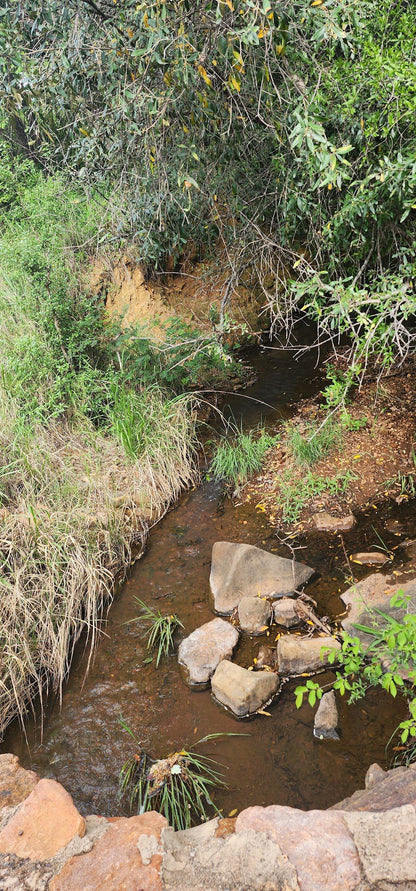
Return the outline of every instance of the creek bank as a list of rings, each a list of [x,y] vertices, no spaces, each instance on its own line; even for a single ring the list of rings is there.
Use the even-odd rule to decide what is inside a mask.
[[[392,498],[400,503],[414,496],[416,472],[413,451],[416,423],[416,398],[414,386],[414,363],[408,362],[398,370],[384,378],[382,384],[368,375],[347,405],[344,416],[341,410],[334,413],[328,423],[335,435],[328,451],[323,450],[311,464],[299,463],[295,460],[292,445],[293,432],[307,441],[312,432],[324,425],[329,410],[322,407],[320,395],[299,402],[288,429],[284,432],[279,444],[268,452],[262,471],[246,485],[240,497],[258,502],[273,528],[290,527],[299,532],[313,528],[334,533],[350,532],[355,522],[354,515],[366,506]]]
[[[217,818],[189,830],[173,832],[162,815],[152,812],[128,818],[80,817],[68,794],[59,783],[30,776],[26,784],[22,778],[23,770],[14,756],[2,755],[0,759],[0,789],[8,788],[14,807],[0,806],[0,887],[6,891],[103,891],[208,891],[396,891],[412,891],[416,886],[416,765],[385,772],[375,764],[367,771],[366,788],[328,810],[305,811],[283,806],[249,807],[233,819]]]

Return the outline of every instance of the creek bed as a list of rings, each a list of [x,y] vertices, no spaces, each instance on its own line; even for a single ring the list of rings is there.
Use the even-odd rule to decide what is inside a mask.
[[[209,603],[209,576],[212,545],[217,539],[246,542],[289,557],[289,549],[278,541],[263,513],[250,504],[232,505],[214,482],[206,481],[200,488],[184,494],[177,505],[152,532],[147,553],[133,567],[102,626],[102,633],[89,674],[85,675],[88,655],[79,644],[62,703],[50,702],[44,718],[43,737],[39,713],[27,721],[24,734],[17,722],[10,726],[1,749],[16,753],[24,766],[61,781],[83,813],[100,813],[112,816],[129,813],[127,802],[118,798],[118,771],[132,752],[132,739],[121,729],[120,715],[153,757],[163,757],[210,733],[237,732],[249,735],[213,741],[202,750],[223,762],[228,790],[218,790],[214,798],[225,814],[252,805],[282,804],[306,809],[328,807],[362,786],[366,769],[374,760],[386,766],[385,744],[406,712],[405,704],[377,690],[350,707],[344,700],[339,704],[341,741],[319,741],[312,736],[314,711],[306,704],[297,712],[293,692],[298,680],[285,685],[279,698],[267,710],[271,716],[260,715],[249,721],[239,722],[213,702],[209,691],[193,691],[184,684],[175,654],[161,661],[158,669],[148,661],[143,624],[131,621],[141,614],[135,596],[164,613],[177,613],[184,626],[184,636],[213,617]],[[228,410],[248,428],[265,418],[269,423],[291,414],[293,401],[320,389],[314,353],[305,354],[298,362],[276,351],[254,356],[258,380],[246,393],[250,400],[233,395]],[[335,617],[344,609],[338,593],[348,587],[344,553],[338,536],[304,534],[296,558],[314,567],[320,575],[306,590],[317,600],[320,613]],[[348,551],[372,549],[377,542],[376,530],[389,548],[400,540],[384,526],[387,519],[397,518],[404,538],[416,536],[416,519],[413,505],[403,504],[363,512],[353,533],[348,533]],[[247,668],[261,645],[273,641],[273,637],[242,638],[234,658]],[[371,570],[357,567],[358,579]]]

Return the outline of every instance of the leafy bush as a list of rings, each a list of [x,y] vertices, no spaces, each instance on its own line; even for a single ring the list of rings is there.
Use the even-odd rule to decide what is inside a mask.
[[[367,641],[363,642],[359,637],[353,637],[345,632],[341,632],[341,651],[328,653],[329,663],[339,662],[341,668],[337,669],[333,689],[339,691],[341,695],[347,695],[350,703],[361,699],[371,687],[380,686],[395,698],[399,691],[408,700],[409,718],[399,724],[398,730],[402,744],[410,743],[413,756],[416,756],[416,698],[415,694],[416,674],[415,654],[416,650],[416,614],[410,611],[413,607],[410,596],[399,590],[390,600],[390,606],[398,611],[397,616],[384,613],[378,609],[368,609],[368,624],[356,624],[356,628],[367,636]],[[298,687],[295,691],[297,708],[301,705],[305,694],[310,705],[314,705],[317,698],[321,698],[323,691],[315,681],[309,680],[306,685]]]

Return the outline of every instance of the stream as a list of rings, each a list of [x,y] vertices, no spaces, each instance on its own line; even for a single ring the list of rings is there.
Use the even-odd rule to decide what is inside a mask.
[[[213,617],[209,600],[209,576],[212,544],[217,540],[243,541],[284,556],[291,556],[288,547],[280,542],[264,514],[252,503],[232,504],[219,485],[207,479],[200,487],[183,495],[178,503],[152,531],[146,553],[132,568],[101,627],[100,639],[88,674],[86,644],[79,643],[62,702],[50,701],[45,713],[42,731],[39,711],[27,720],[24,733],[16,720],[7,731],[1,750],[17,753],[23,766],[60,781],[73,797],[80,812],[113,815],[128,814],[128,803],[118,797],[118,774],[124,762],[134,751],[133,739],[121,728],[120,715],[153,757],[163,757],[211,733],[243,733],[248,735],[219,739],[204,745],[203,751],[222,762],[228,789],[218,789],[213,798],[224,814],[253,805],[281,804],[305,809],[328,807],[362,787],[366,770],[374,760],[386,767],[385,745],[406,711],[405,704],[377,690],[350,707],[344,699],[339,704],[340,741],[317,740],[312,735],[314,710],[305,704],[297,712],[293,691],[299,681],[288,683],[266,714],[239,723],[213,701],[209,691],[192,691],[183,682],[175,654],[162,660],[158,668],[148,660],[143,622],[134,621],[141,613],[136,597],[164,613],[176,613],[184,626],[184,636]],[[320,379],[313,350],[298,358],[279,350],[257,350],[250,356],[258,380],[241,395],[234,394],[223,408],[247,429],[263,420],[271,425],[293,413],[296,401],[319,390]],[[306,590],[318,603],[318,613],[334,617],[344,610],[338,594],[348,587],[345,556],[338,536],[310,533],[297,538],[297,559],[316,568],[317,578]],[[390,549],[402,539],[416,537],[415,507],[405,503],[362,512],[355,530],[348,534],[348,550],[371,550],[379,543],[376,532]],[[237,662],[248,667],[262,643],[272,643],[277,630],[273,625],[270,637],[241,638],[235,657]],[[394,569],[404,570],[398,549]],[[372,571],[357,566],[357,579]]]

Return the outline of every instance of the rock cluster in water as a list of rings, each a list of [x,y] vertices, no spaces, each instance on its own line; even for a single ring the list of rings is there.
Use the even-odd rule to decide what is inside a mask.
[[[306,621],[305,601],[301,599],[301,587],[315,574],[312,568],[293,560],[285,559],[250,545],[227,542],[218,542],[213,545],[210,581],[214,610],[222,616],[230,616],[232,621],[218,617],[198,628],[182,641],[179,647],[178,658],[187,682],[194,686],[206,686],[210,681],[213,695],[217,702],[239,718],[247,717],[261,710],[276,696],[281,686],[281,679],[319,671],[329,664],[329,653],[340,648],[339,641],[329,634],[314,636],[311,632],[303,636],[284,633]],[[277,634],[277,647],[260,647],[257,659],[247,668],[233,662],[232,657],[242,633],[252,637],[266,633],[272,622],[284,630]]]

